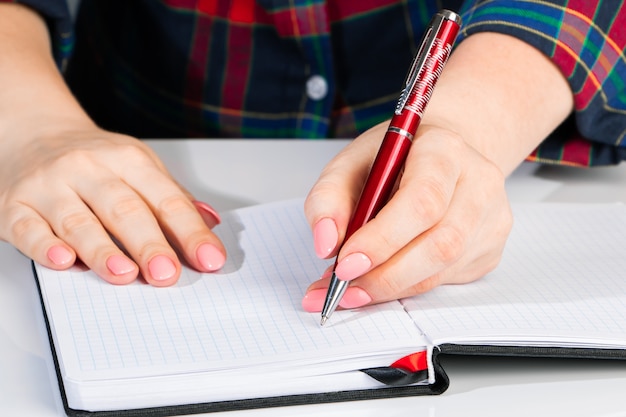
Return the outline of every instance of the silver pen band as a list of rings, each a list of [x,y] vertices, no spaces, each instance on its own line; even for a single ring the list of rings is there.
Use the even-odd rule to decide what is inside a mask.
[[[407,138],[411,141],[413,141],[414,136],[410,132],[403,129],[392,126],[391,125],[388,129],[388,131],[396,133]]]

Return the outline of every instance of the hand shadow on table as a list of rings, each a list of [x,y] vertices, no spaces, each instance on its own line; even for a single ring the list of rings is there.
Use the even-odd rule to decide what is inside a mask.
[[[222,278],[226,275],[234,273],[240,269],[245,261],[246,254],[240,244],[240,237],[245,228],[242,221],[236,212],[226,212],[222,217],[222,222],[217,226],[213,230],[222,241],[225,247],[227,255],[226,262],[220,270],[209,273],[197,272],[186,263],[189,268],[185,273],[185,278],[180,280],[176,285],[181,286],[192,285],[198,281],[204,279],[211,279],[218,280]]]

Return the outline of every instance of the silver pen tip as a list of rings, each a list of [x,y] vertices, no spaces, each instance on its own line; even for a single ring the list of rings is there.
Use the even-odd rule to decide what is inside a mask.
[[[328,317],[326,316],[322,316],[320,323],[320,326],[324,326],[328,319]]]

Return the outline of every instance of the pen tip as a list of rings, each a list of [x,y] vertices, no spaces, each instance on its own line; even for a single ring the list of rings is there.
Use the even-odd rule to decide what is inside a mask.
[[[326,316],[322,316],[320,323],[321,326],[324,326],[327,321],[328,317]]]

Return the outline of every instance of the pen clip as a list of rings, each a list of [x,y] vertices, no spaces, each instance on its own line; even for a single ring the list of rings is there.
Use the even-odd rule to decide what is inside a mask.
[[[456,15],[444,9],[444,13],[440,12],[435,15],[428,26],[428,29],[422,38],[421,45],[414,58],[406,78],[404,87],[401,93],[395,109],[395,114],[400,115],[409,98],[412,91],[418,79],[418,75],[421,73],[430,52],[437,38],[439,32],[445,20],[452,20],[458,21]],[[456,16],[451,19],[450,16]]]

